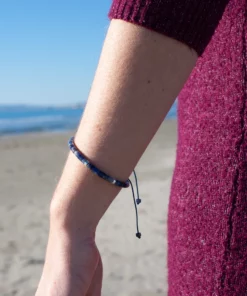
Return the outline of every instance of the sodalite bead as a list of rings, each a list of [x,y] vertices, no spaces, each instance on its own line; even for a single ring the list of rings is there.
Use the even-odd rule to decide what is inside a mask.
[[[74,151],[74,153],[76,156],[76,157],[80,158],[80,156],[78,152],[76,151]]]

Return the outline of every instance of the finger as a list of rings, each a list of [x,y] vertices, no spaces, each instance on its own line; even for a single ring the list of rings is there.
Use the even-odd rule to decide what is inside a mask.
[[[102,283],[103,273],[103,266],[102,262],[101,257],[99,257],[99,261],[96,269],[91,283],[88,291],[86,295],[87,296],[101,296]]]

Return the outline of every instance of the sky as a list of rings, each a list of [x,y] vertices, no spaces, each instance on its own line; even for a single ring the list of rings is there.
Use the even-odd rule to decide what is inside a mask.
[[[64,105],[68,105],[76,103],[84,103],[87,99],[97,65],[98,60],[109,23],[107,15],[111,4],[111,0],[11,0],[0,0],[0,104]]]

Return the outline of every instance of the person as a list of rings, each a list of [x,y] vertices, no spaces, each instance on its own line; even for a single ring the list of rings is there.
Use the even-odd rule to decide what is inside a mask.
[[[178,140],[176,164],[173,177],[169,207],[168,226],[168,268],[169,296],[188,295],[202,296],[207,295],[242,296],[247,295],[247,201],[246,120],[247,116],[246,101],[247,95],[246,46],[247,0],[114,0],[109,14],[111,21],[87,104],[75,138],[76,147],[98,168],[119,180],[127,180],[178,95]],[[102,274],[102,263],[95,241],[95,233],[98,223],[121,189],[94,174],[70,153],[51,202],[50,213],[50,229],[45,263],[36,296],[101,296]]]

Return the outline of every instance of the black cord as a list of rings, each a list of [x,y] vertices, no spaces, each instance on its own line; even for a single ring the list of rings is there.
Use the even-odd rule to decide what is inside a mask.
[[[139,196],[139,192],[138,183],[137,176],[135,172],[135,170],[133,171],[135,178],[137,193],[137,199],[136,200],[138,206],[141,202],[141,200]]]
[[[136,218],[136,226],[137,230],[136,237],[140,239],[141,238],[141,234],[139,230],[139,225],[138,216],[138,212],[137,205],[135,197],[133,185],[131,181],[129,180],[131,186],[133,197],[134,204],[135,208]]]

